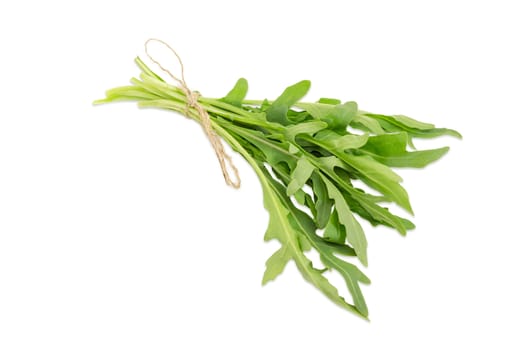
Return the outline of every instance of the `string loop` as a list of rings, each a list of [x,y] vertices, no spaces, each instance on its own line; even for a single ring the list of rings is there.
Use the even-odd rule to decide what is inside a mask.
[[[226,184],[237,189],[240,187],[241,183],[238,170],[234,165],[230,156],[226,153],[221,140],[212,128],[209,114],[197,99],[201,96],[198,92],[190,90],[185,81],[183,62],[177,52],[168,44],[160,39],[150,38],[145,43],[145,52],[148,58],[170,77],[178,83],[178,87],[183,91],[186,97],[186,116],[191,108],[195,109],[200,118],[200,122],[202,127],[214,150],[219,162]],[[149,43],[154,41],[160,43],[172,52],[177,59],[180,67],[180,78],[175,76],[171,71],[164,67],[155,59],[151,55],[148,49]],[[229,169],[234,173],[234,180],[229,174]]]

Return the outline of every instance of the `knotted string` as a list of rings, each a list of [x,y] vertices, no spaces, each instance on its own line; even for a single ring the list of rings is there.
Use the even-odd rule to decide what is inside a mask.
[[[216,154],[226,183],[234,188],[239,189],[241,182],[237,168],[234,165],[230,156],[226,153],[221,140],[212,128],[209,114],[198,101],[200,94],[197,92],[192,90],[187,86],[184,75],[184,66],[180,57],[174,49],[165,42],[159,39],[152,38],[145,41],[145,52],[149,59],[155,64],[164,72],[169,75],[172,79],[178,83],[178,87],[183,91],[187,99],[186,110],[186,116],[188,113],[190,108],[194,108],[199,116],[202,127],[212,146]],[[180,78],[176,77],[172,72],[164,67],[156,60],[151,56],[148,50],[148,44],[153,41],[158,42],[166,47],[174,54],[178,61],[180,66]],[[234,174],[234,181],[229,174],[229,167]]]

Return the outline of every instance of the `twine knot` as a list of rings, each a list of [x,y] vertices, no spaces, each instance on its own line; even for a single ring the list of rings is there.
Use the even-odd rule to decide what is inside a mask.
[[[212,128],[210,116],[198,100],[201,95],[198,91],[193,91],[187,86],[184,75],[184,67],[181,58],[173,48],[165,42],[159,39],[150,38],[145,43],[145,52],[149,59],[174,80],[178,83],[178,87],[182,90],[186,97],[186,109],[185,113],[187,117],[192,107],[200,118],[200,122],[202,127],[214,150],[220,165],[222,173],[227,185],[237,189],[240,187],[241,182],[237,168],[234,165],[230,156],[226,153],[221,140]],[[148,44],[153,41],[158,42],[170,50],[175,56],[179,62],[181,75],[180,78],[177,77],[151,56],[148,51]],[[234,174],[234,180],[229,174],[229,168]]]

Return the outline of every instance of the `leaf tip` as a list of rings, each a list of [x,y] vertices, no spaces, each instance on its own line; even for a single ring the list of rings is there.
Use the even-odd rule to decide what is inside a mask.
[[[262,277],[261,285],[264,286],[267,284],[269,284],[267,283],[273,280],[269,278],[264,274],[263,279]]]
[[[455,130],[451,129],[449,129],[450,135],[457,138],[461,140],[463,139],[463,135],[459,132]]]
[[[105,99],[97,99],[99,100],[94,100],[92,103],[93,106],[107,103],[108,101]]]

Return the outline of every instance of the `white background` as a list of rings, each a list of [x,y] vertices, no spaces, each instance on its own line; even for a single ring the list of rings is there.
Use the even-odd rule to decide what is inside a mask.
[[[517,49],[519,26],[514,1],[358,1],[319,2],[243,1],[33,1],[3,2],[0,8],[0,349],[415,349],[518,349],[519,314],[517,200],[519,56]],[[208,96],[223,96],[241,75],[249,79],[251,98],[275,98],[286,86],[304,78],[313,82],[308,101],[324,96],[357,101],[362,109],[389,114],[402,114],[460,130],[465,140],[443,138],[426,146],[451,145],[451,152],[442,160],[421,171],[401,170],[414,207],[416,228],[406,239],[391,231],[367,225],[370,265],[366,272],[374,283],[364,288],[372,322],[366,322],[336,307],[302,279],[293,264],[272,284],[260,286],[265,261],[277,245],[262,240],[267,223],[259,183],[249,166],[237,155],[233,155],[244,182],[239,192],[224,185],[214,154],[198,125],[174,113],[138,109],[131,103],[92,107],[91,102],[112,87],[125,84],[137,71],[132,58],[143,53],[143,42],[149,37],[160,37],[173,45],[184,59],[188,84]]]

